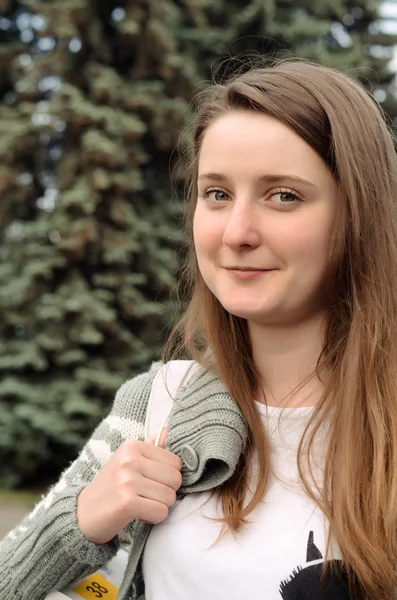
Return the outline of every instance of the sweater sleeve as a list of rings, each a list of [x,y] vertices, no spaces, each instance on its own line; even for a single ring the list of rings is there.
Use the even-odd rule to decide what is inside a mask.
[[[98,426],[78,457],[28,516],[0,542],[0,567],[1,597],[16,600],[43,600],[48,592],[54,589],[59,590],[73,582],[86,577],[102,566],[116,554],[120,543],[119,535],[106,544],[100,545],[90,542],[82,535],[77,522],[77,500],[80,493],[107,461],[123,441],[130,439],[143,439],[146,409],[154,376],[160,366],[156,362],[149,371],[127,382],[118,390],[111,412]]]

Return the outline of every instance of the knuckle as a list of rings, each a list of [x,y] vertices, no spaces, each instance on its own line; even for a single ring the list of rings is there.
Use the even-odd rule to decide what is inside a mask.
[[[119,493],[122,494],[125,483],[125,478],[124,474],[121,470],[117,470],[114,474],[114,486],[116,490],[119,490]]]
[[[123,446],[127,454],[130,455],[140,454],[142,449],[142,442],[138,440],[126,440],[128,441],[124,442]]]
[[[119,510],[123,515],[130,508],[131,504],[131,497],[129,494],[125,493],[126,494],[122,494],[122,495],[119,502]]]
[[[133,471],[139,471],[141,464],[141,457],[136,455],[132,455],[134,456],[130,456],[128,463],[128,467]]]
[[[137,490],[139,486],[139,477],[134,473],[128,473],[128,477],[125,473],[119,473],[117,482],[117,486],[119,490],[119,494],[121,498],[123,503],[127,503],[131,501],[131,498],[137,494]]]
[[[130,512],[132,504],[133,496],[129,489],[123,488],[118,496],[118,500],[115,503],[114,508],[117,513],[121,515],[124,515]]]
[[[128,449],[126,446],[120,446],[118,450],[113,457],[115,461],[117,466],[122,466],[128,461],[128,457],[130,456]]]
[[[141,455],[134,452],[124,452],[119,458],[118,464],[120,468],[128,468],[129,470],[133,470],[138,471],[141,465],[142,457]]]
[[[129,496],[133,495],[137,486],[137,477],[132,473],[124,473],[119,479],[119,484],[121,491],[122,495]]]

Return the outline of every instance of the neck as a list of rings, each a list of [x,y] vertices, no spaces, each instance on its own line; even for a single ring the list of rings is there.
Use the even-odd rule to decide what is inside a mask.
[[[250,322],[248,325],[252,343],[253,357],[260,376],[260,387],[264,391],[259,390],[258,400],[264,403],[263,391],[264,392],[267,405],[298,406],[313,405],[318,402],[324,389],[322,382],[314,375],[317,361],[323,348],[323,332],[324,315],[317,315],[310,320],[293,325],[272,327]],[[298,390],[293,391],[309,377],[311,378]]]

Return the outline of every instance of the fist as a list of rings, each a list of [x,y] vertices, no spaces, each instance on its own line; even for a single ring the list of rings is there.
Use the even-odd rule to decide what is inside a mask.
[[[154,446],[154,437],[145,442],[132,440],[122,443],[109,460],[80,494],[77,505],[77,519],[81,532],[90,541],[99,544],[107,543],[134,519],[157,525],[166,518],[170,508],[176,500],[176,493],[182,483],[181,469],[182,463],[179,457],[164,448],[167,430],[163,431],[159,446]]]

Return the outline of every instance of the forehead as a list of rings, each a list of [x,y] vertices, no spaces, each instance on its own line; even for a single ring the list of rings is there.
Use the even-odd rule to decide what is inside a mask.
[[[327,167],[320,156],[316,153],[312,147],[291,128],[273,117],[259,112],[249,111],[233,111],[218,118],[207,128],[202,141],[199,158],[199,174],[207,171],[228,173],[234,176],[256,176],[260,174],[286,172],[290,175],[322,178],[331,176]]]

